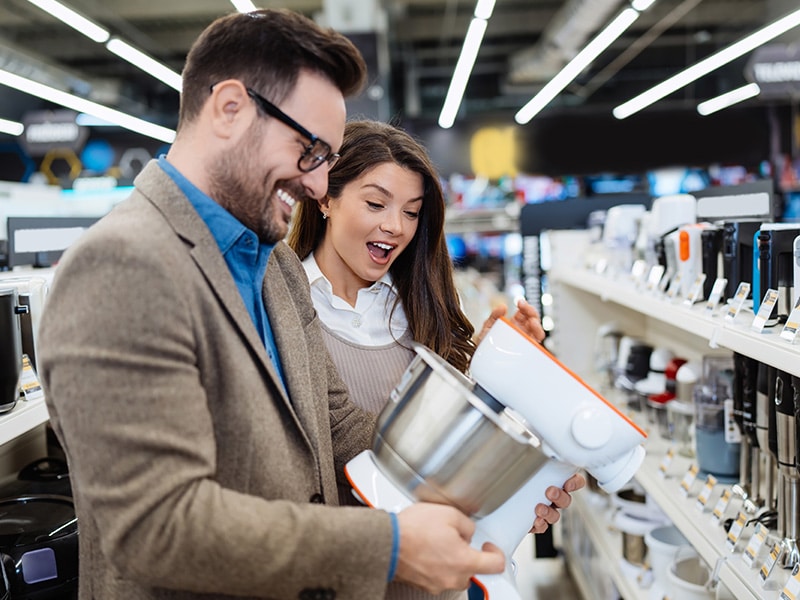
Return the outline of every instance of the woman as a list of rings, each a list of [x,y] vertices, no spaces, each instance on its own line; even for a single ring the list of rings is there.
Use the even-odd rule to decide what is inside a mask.
[[[408,134],[388,124],[371,121],[353,121],[346,126],[340,159],[329,172],[328,195],[316,203],[298,203],[288,241],[304,263],[311,287],[311,295],[321,321],[328,348],[354,401],[367,410],[379,413],[413,357],[412,342],[424,344],[462,372],[466,372],[475,349],[474,329],[460,308],[444,234],[445,200],[436,172],[424,148]],[[535,309],[522,301],[513,320],[539,342],[545,337]],[[429,594],[398,584],[390,584],[386,598],[405,600],[431,598]],[[541,513],[539,505],[534,532],[547,528],[546,516],[555,522],[553,514]],[[505,306],[494,309],[482,330],[482,336],[496,319],[505,314]],[[349,488],[340,488],[340,503],[356,504]],[[436,598],[465,599],[465,592],[443,594]],[[578,476],[566,488],[573,492],[584,484]]]

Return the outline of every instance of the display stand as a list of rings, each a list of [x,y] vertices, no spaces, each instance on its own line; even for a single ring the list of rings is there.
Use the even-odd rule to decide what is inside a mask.
[[[750,329],[754,316],[750,310],[743,310],[732,320],[726,320],[724,307],[710,313],[703,301],[692,305],[648,291],[625,273],[598,273],[587,260],[594,252],[586,231],[553,231],[548,233],[552,263],[548,279],[554,313],[554,328],[547,345],[559,359],[589,382],[598,375],[595,369],[595,335],[601,325],[614,321],[624,333],[671,349],[679,356],[699,362],[703,356],[737,352],[795,375],[800,375],[800,347],[782,338],[778,327],[759,333]],[[698,507],[698,497],[703,481],[696,481],[687,493],[681,486],[682,478],[691,465],[691,459],[676,455],[665,472],[662,467],[671,443],[652,431],[646,446],[647,456],[635,479],[684,535],[698,553],[715,571],[714,578],[729,597],[740,599],[778,599],[790,573],[776,566],[764,581],[759,570],[767,558],[765,547],[750,567],[742,557],[747,538],[753,529],[743,531],[741,540],[733,549],[729,549],[723,525],[712,518],[713,505],[727,486],[714,485],[710,500],[701,511]],[[575,514],[582,520],[596,552],[612,567],[619,562],[620,546],[596,512],[577,493],[575,497]],[[627,581],[612,568],[612,579],[624,599],[647,597],[636,582]],[[737,498],[727,508],[726,518],[736,517]],[[595,388],[612,399],[615,390],[602,390],[599,383]],[[644,420],[639,413],[635,419]]]

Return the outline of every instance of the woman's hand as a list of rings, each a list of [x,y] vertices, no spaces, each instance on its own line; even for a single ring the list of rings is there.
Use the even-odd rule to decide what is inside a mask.
[[[541,323],[540,316],[535,308],[524,300],[520,299],[517,303],[517,310],[511,320],[518,327],[531,338],[537,342],[541,343],[545,337],[545,332]],[[496,321],[507,313],[507,307],[503,304],[499,304],[491,312],[479,333],[475,337],[475,341],[476,345],[480,343]]]
[[[581,489],[586,485],[586,480],[582,474],[576,473],[565,482],[564,486],[560,489],[554,486],[549,487],[546,491],[547,498],[552,501],[552,505],[538,504],[535,509],[536,516],[532,527],[530,533],[537,534],[544,533],[550,525],[557,523],[560,518],[560,509],[564,509],[569,507],[572,500],[571,493]]]

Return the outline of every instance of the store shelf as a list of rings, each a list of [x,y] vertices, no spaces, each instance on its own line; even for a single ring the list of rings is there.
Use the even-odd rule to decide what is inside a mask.
[[[4,415],[0,416],[0,445],[5,444],[48,421],[49,417],[44,399],[30,401],[30,402],[22,400],[19,401],[13,410]]]
[[[725,320],[719,308],[713,316],[707,314],[705,301],[690,306],[686,305],[681,301],[670,299],[663,295],[657,296],[638,290],[633,283],[609,278],[587,269],[567,268],[554,268],[549,275],[552,280],[595,295],[604,302],[611,302],[661,322],[680,331],[706,340],[711,348],[724,347],[769,364],[781,370],[800,376],[800,347],[780,337],[782,326],[770,328],[761,333],[752,330],[750,326],[753,320],[753,311],[743,309],[732,322]]]
[[[573,502],[568,510],[580,519],[597,556],[602,558],[603,571],[610,577],[617,591],[624,600],[646,600],[648,596],[648,589],[639,584],[638,577],[644,570],[625,561],[622,554],[622,534],[610,525],[610,515],[613,510],[601,496],[588,490],[584,493],[573,494]],[[596,594],[597,582],[589,580],[590,575],[584,572],[577,563],[582,559],[576,556],[567,554],[568,562],[571,566],[571,572],[584,598],[593,598]],[[608,514],[609,518],[598,518],[598,511]]]
[[[445,230],[448,234],[501,233],[519,231],[519,205],[512,203],[505,207],[464,209],[453,207],[448,207],[445,219]]]
[[[676,455],[665,475],[658,467],[668,451],[669,443],[665,440],[652,436],[647,442],[647,456],[635,478],[679,529],[697,552],[713,570],[718,568],[719,579],[736,599],[777,599],[790,573],[776,566],[764,586],[759,575],[759,569],[764,561],[764,548],[751,567],[742,559],[747,540],[752,534],[752,524],[745,529],[741,538],[733,550],[729,549],[726,539],[726,532],[721,523],[727,518],[735,518],[741,506],[741,499],[735,499],[731,501],[719,524],[712,519],[712,511],[727,485],[716,484],[704,508],[699,508],[698,496],[705,483],[705,479],[698,477],[686,495],[680,484],[692,464],[692,459]]]

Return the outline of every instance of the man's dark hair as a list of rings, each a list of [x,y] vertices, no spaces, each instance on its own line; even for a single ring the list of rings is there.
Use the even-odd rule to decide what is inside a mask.
[[[215,20],[202,32],[189,51],[183,73],[179,126],[192,120],[198,115],[214,84],[227,79],[237,79],[278,105],[291,92],[301,71],[306,70],[327,77],[346,97],[356,94],[363,88],[367,69],[361,53],[349,39],[334,30],[323,28],[307,17],[286,9],[266,9],[245,13],[234,13]]]

